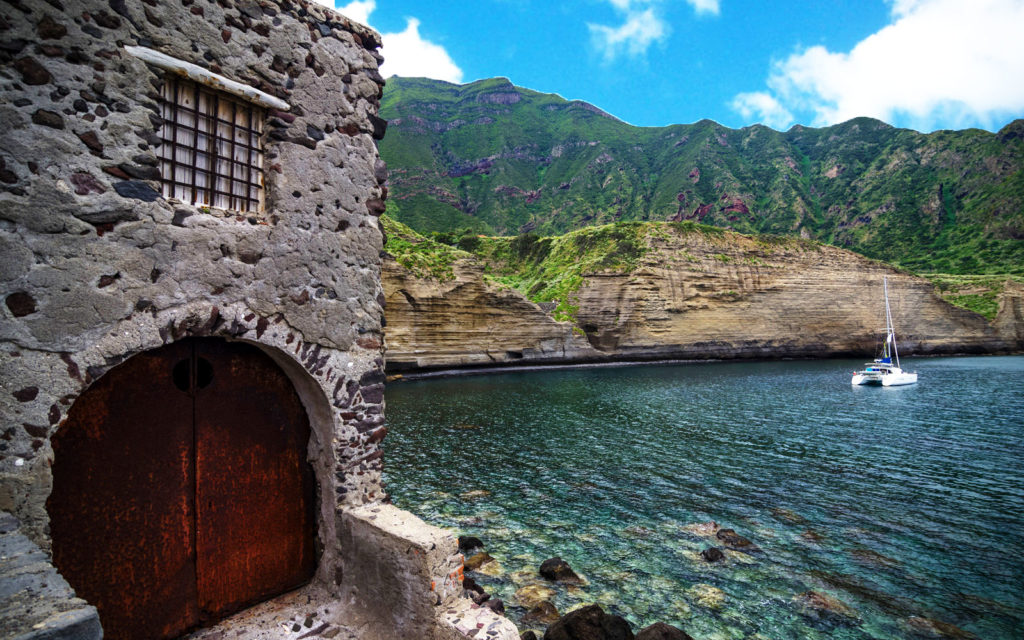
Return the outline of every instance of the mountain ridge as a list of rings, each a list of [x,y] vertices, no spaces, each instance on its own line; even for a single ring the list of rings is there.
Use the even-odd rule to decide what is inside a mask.
[[[783,133],[760,124],[733,130],[709,120],[659,127],[634,127],[586,103],[518,87],[501,77],[460,85],[425,79],[391,78],[382,97],[381,115],[391,122],[379,148],[390,169],[388,214],[421,232],[452,232],[514,235],[531,231],[549,235],[621,220],[691,220],[748,233],[772,233],[816,239],[914,270],[956,273],[1024,273],[1024,120],[1016,120],[995,133],[974,129],[923,134],[864,117],[822,129],[796,125]]]

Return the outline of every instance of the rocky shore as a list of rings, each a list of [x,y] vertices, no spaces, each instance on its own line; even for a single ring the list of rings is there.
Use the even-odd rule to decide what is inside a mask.
[[[515,607],[526,612],[519,616],[520,625],[529,627],[521,633],[520,640],[693,640],[691,636],[676,627],[660,622],[647,626],[635,635],[629,622],[621,616],[607,613],[597,604],[583,605],[561,616],[553,601],[557,589],[574,589],[577,593],[589,583],[582,578],[561,557],[552,557],[541,563],[536,573],[522,572],[511,580],[525,583],[514,593]],[[470,555],[465,562],[466,575],[463,582],[464,594],[477,604],[500,614],[506,614],[504,602],[488,593],[471,575],[475,573],[495,579],[504,579],[504,571],[498,562],[484,550],[481,539],[470,536],[459,537],[460,550]]]
[[[484,543],[475,536],[460,536],[459,547],[466,555],[462,595],[472,599],[476,605],[513,618],[521,630],[520,640],[694,640],[685,630],[663,622],[655,622],[634,633],[630,622],[620,615],[605,611],[600,604],[587,602],[588,579],[577,574],[561,557],[548,558],[536,570],[507,573],[499,561],[484,550]],[[701,541],[702,551],[692,553],[692,561],[710,568],[748,565],[771,561],[756,544],[734,530],[711,521],[688,525],[683,528],[684,535]],[[809,590],[794,594],[789,599],[789,607],[811,626],[826,631],[860,626],[865,623],[857,609],[824,591]],[[960,640],[978,640],[975,635],[947,622],[909,613],[900,623],[907,636]],[[696,583],[686,591],[687,598],[708,615],[719,615],[725,607],[728,597],[722,589],[706,583]],[[516,588],[507,612],[504,601],[489,592],[478,580],[493,586],[510,586]],[[581,603],[562,613],[555,605],[556,596],[566,591]],[[797,514],[782,509],[776,516],[782,519],[801,517]],[[688,606],[685,611],[686,617],[693,617]],[[885,557],[877,554],[873,561]]]

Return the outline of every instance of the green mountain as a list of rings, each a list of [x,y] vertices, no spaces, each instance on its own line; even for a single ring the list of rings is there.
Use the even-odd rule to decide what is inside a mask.
[[[976,129],[922,134],[864,117],[823,129],[797,126],[783,133],[758,125],[735,130],[708,121],[664,127],[634,127],[586,103],[516,87],[505,79],[490,79],[462,85],[417,78],[391,78],[385,88],[380,114],[390,122],[379,148],[390,169],[388,214],[420,232],[437,232],[450,241],[474,235],[558,234],[584,227],[619,221],[693,221],[743,232],[800,236],[836,245],[916,271],[955,273],[1024,273],[1024,120],[1017,120],[995,134]]]

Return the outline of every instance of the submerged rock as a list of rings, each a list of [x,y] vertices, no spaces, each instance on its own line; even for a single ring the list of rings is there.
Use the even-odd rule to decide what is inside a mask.
[[[731,528],[721,529],[715,534],[716,538],[720,540],[731,548],[736,549],[749,551],[758,548],[750,540],[738,534]]]
[[[723,605],[727,595],[720,589],[712,585],[700,583],[694,585],[687,590],[687,594],[693,599],[696,604],[709,609],[720,609]]]
[[[747,565],[756,564],[758,560],[744,552],[733,550],[728,548],[723,550],[725,558],[730,562],[734,562]]]
[[[708,562],[718,562],[725,559],[724,553],[716,547],[709,547],[700,552],[701,557]]]
[[[628,622],[622,617],[605,613],[599,605],[594,604],[579,609],[570,613],[551,624],[544,636],[544,640],[633,640],[634,636]]]
[[[476,570],[479,573],[495,578],[500,577],[504,574],[504,568],[497,560],[491,559],[491,560],[480,565]]]
[[[458,496],[464,500],[471,501],[477,500],[491,495],[490,491],[482,489],[468,491],[460,494]]]
[[[691,636],[676,627],[660,622],[658,622],[643,629],[635,636],[635,640],[694,640]]]
[[[555,557],[546,560],[541,564],[539,569],[540,575],[549,580],[560,582],[581,582],[580,578],[571,568],[568,563],[563,560],[559,557]]]
[[[794,524],[802,524],[806,523],[806,518],[789,509],[778,507],[772,509],[771,513],[776,517],[787,522]]]
[[[891,568],[895,568],[901,565],[899,561],[872,549],[864,548],[850,550],[850,552],[854,559],[862,564],[875,567]]]
[[[714,536],[720,530],[720,525],[713,521],[709,521],[704,523],[694,523],[687,525],[682,528],[683,531],[696,535],[704,537]]]
[[[794,597],[794,601],[798,606],[800,613],[805,616],[817,620],[824,620],[839,624],[853,624],[859,622],[860,617],[854,609],[834,597],[814,591],[807,591]]]
[[[515,597],[517,602],[524,607],[528,609],[533,607],[543,601],[549,600],[555,596],[555,590],[544,585],[534,584],[522,587],[515,592]]]
[[[527,623],[536,623],[550,625],[557,622],[560,617],[556,607],[551,603],[547,601],[542,601],[530,609],[522,618],[522,622]],[[548,638],[548,633],[543,637]]]
[[[484,564],[494,561],[494,558],[485,552],[480,552],[468,558],[464,562],[464,566],[465,570],[474,571],[479,569]]]
[[[954,625],[937,620],[922,617],[914,616],[909,618],[905,621],[905,625],[915,633],[933,638],[946,638],[958,640],[977,640],[977,636]]]

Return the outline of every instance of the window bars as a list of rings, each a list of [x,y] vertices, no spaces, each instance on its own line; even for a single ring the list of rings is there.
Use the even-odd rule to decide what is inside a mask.
[[[263,155],[262,140],[264,109],[167,73],[162,90],[162,115],[164,123],[158,133],[163,141],[159,149],[164,196],[176,198],[189,204],[243,212],[260,212],[263,208]]]

